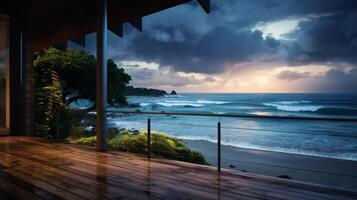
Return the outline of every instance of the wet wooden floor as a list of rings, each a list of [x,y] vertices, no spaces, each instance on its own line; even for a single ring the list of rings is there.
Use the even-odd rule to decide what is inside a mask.
[[[26,137],[0,137],[0,199],[22,199],[26,200],[35,199],[122,199],[208,199],[322,199],[357,199],[357,194],[324,187],[275,178],[266,177],[247,173],[225,170],[218,175],[215,168],[198,165],[160,159],[153,159],[149,161],[144,157],[128,153],[114,152],[97,152],[94,148],[63,144],[52,143],[42,139]]]

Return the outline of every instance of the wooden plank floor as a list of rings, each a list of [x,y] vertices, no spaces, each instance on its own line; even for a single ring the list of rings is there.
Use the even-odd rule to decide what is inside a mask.
[[[132,154],[117,152],[101,153],[90,147],[53,143],[39,138],[21,137],[0,137],[0,199],[101,199],[240,199],[345,199],[357,199],[357,193],[341,191],[324,187],[275,178],[271,178],[247,173],[225,170],[218,175],[215,168],[198,165],[160,159],[153,159],[149,161],[144,157]]]

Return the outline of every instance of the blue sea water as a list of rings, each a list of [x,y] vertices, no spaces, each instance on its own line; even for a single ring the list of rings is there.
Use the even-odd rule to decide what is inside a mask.
[[[216,142],[217,138],[217,122],[220,121],[222,125],[222,144],[238,147],[317,156],[351,160],[357,160],[357,122],[335,122],[268,119],[225,118],[209,117],[175,116],[162,115],[151,115],[152,127],[155,131],[163,132],[182,139],[201,140]],[[344,118],[357,118],[357,94],[240,94],[190,94],[170,95],[163,97],[128,97],[129,103],[140,103],[140,108],[127,108],[118,110],[136,110],[158,112],[174,112],[230,114],[269,115]],[[123,128],[145,129],[148,116],[142,115],[110,115],[108,120],[111,125]]]

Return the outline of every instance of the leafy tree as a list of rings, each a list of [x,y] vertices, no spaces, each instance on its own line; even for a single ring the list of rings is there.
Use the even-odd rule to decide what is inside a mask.
[[[67,98],[67,104],[68,104],[80,98],[89,99],[95,102],[96,92],[96,61],[95,57],[84,51],[78,51],[70,49],[63,51],[53,48],[49,48],[36,54],[34,65],[35,69],[42,68],[50,68],[58,73],[62,83],[63,98]],[[123,92],[124,92],[126,86],[131,79],[130,75],[126,74],[122,68],[118,68],[114,61],[109,59],[107,67],[108,69],[108,103],[112,104],[116,103],[123,104],[127,104],[127,102]]]
[[[118,103],[123,105],[127,105],[127,101],[125,95],[125,89],[127,85],[131,79],[130,75],[126,74],[123,68],[118,68],[116,64],[115,64],[113,60],[109,59],[108,62],[107,68],[108,72],[108,103],[111,104]]]
[[[37,131],[42,134],[49,133],[53,126],[55,115],[58,110],[68,113],[67,109],[67,105],[79,99],[88,99],[95,103],[96,93],[96,61],[95,57],[84,51],[78,51],[71,49],[63,51],[53,48],[49,48],[36,53],[34,63],[35,97],[35,124]],[[108,60],[108,104],[127,104],[126,98],[124,94],[125,87],[131,79],[129,75],[125,73],[124,69],[117,67],[113,60]]]

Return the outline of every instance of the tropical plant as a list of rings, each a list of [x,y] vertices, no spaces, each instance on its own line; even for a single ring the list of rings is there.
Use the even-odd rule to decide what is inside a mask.
[[[62,131],[67,133],[69,128],[74,128],[73,125],[77,123],[74,114],[67,109],[68,105],[80,99],[86,99],[95,103],[96,93],[96,61],[95,57],[84,51],[78,51],[71,49],[63,51],[53,48],[49,48],[35,53],[34,66],[35,96],[34,102],[35,116],[35,123],[36,133],[50,138],[53,132],[56,113],[60,112],[62,116],[68,122],[61,122],[62,126],[65,123],[72,122],[63,127],[68,129]],[[108,104],[127,104],[126,98],[124,94],[125,87],[130,82],[131,78],[122,68],[118,68],[113,60],[108,60]],[[94,104],[91,109],[96,108]]]
[[[50,67],[46,68],[47,67],[35,67],[35,103],[34,101],[35,107],[35,123],[36,133],[43,136],[47,137],[49,132],[51,129],[51,125],[53,122],[57,112],[64,107],[62,99],[63,99],[62,92],[61,93],[62,85],[60,79],[57,72]]]

